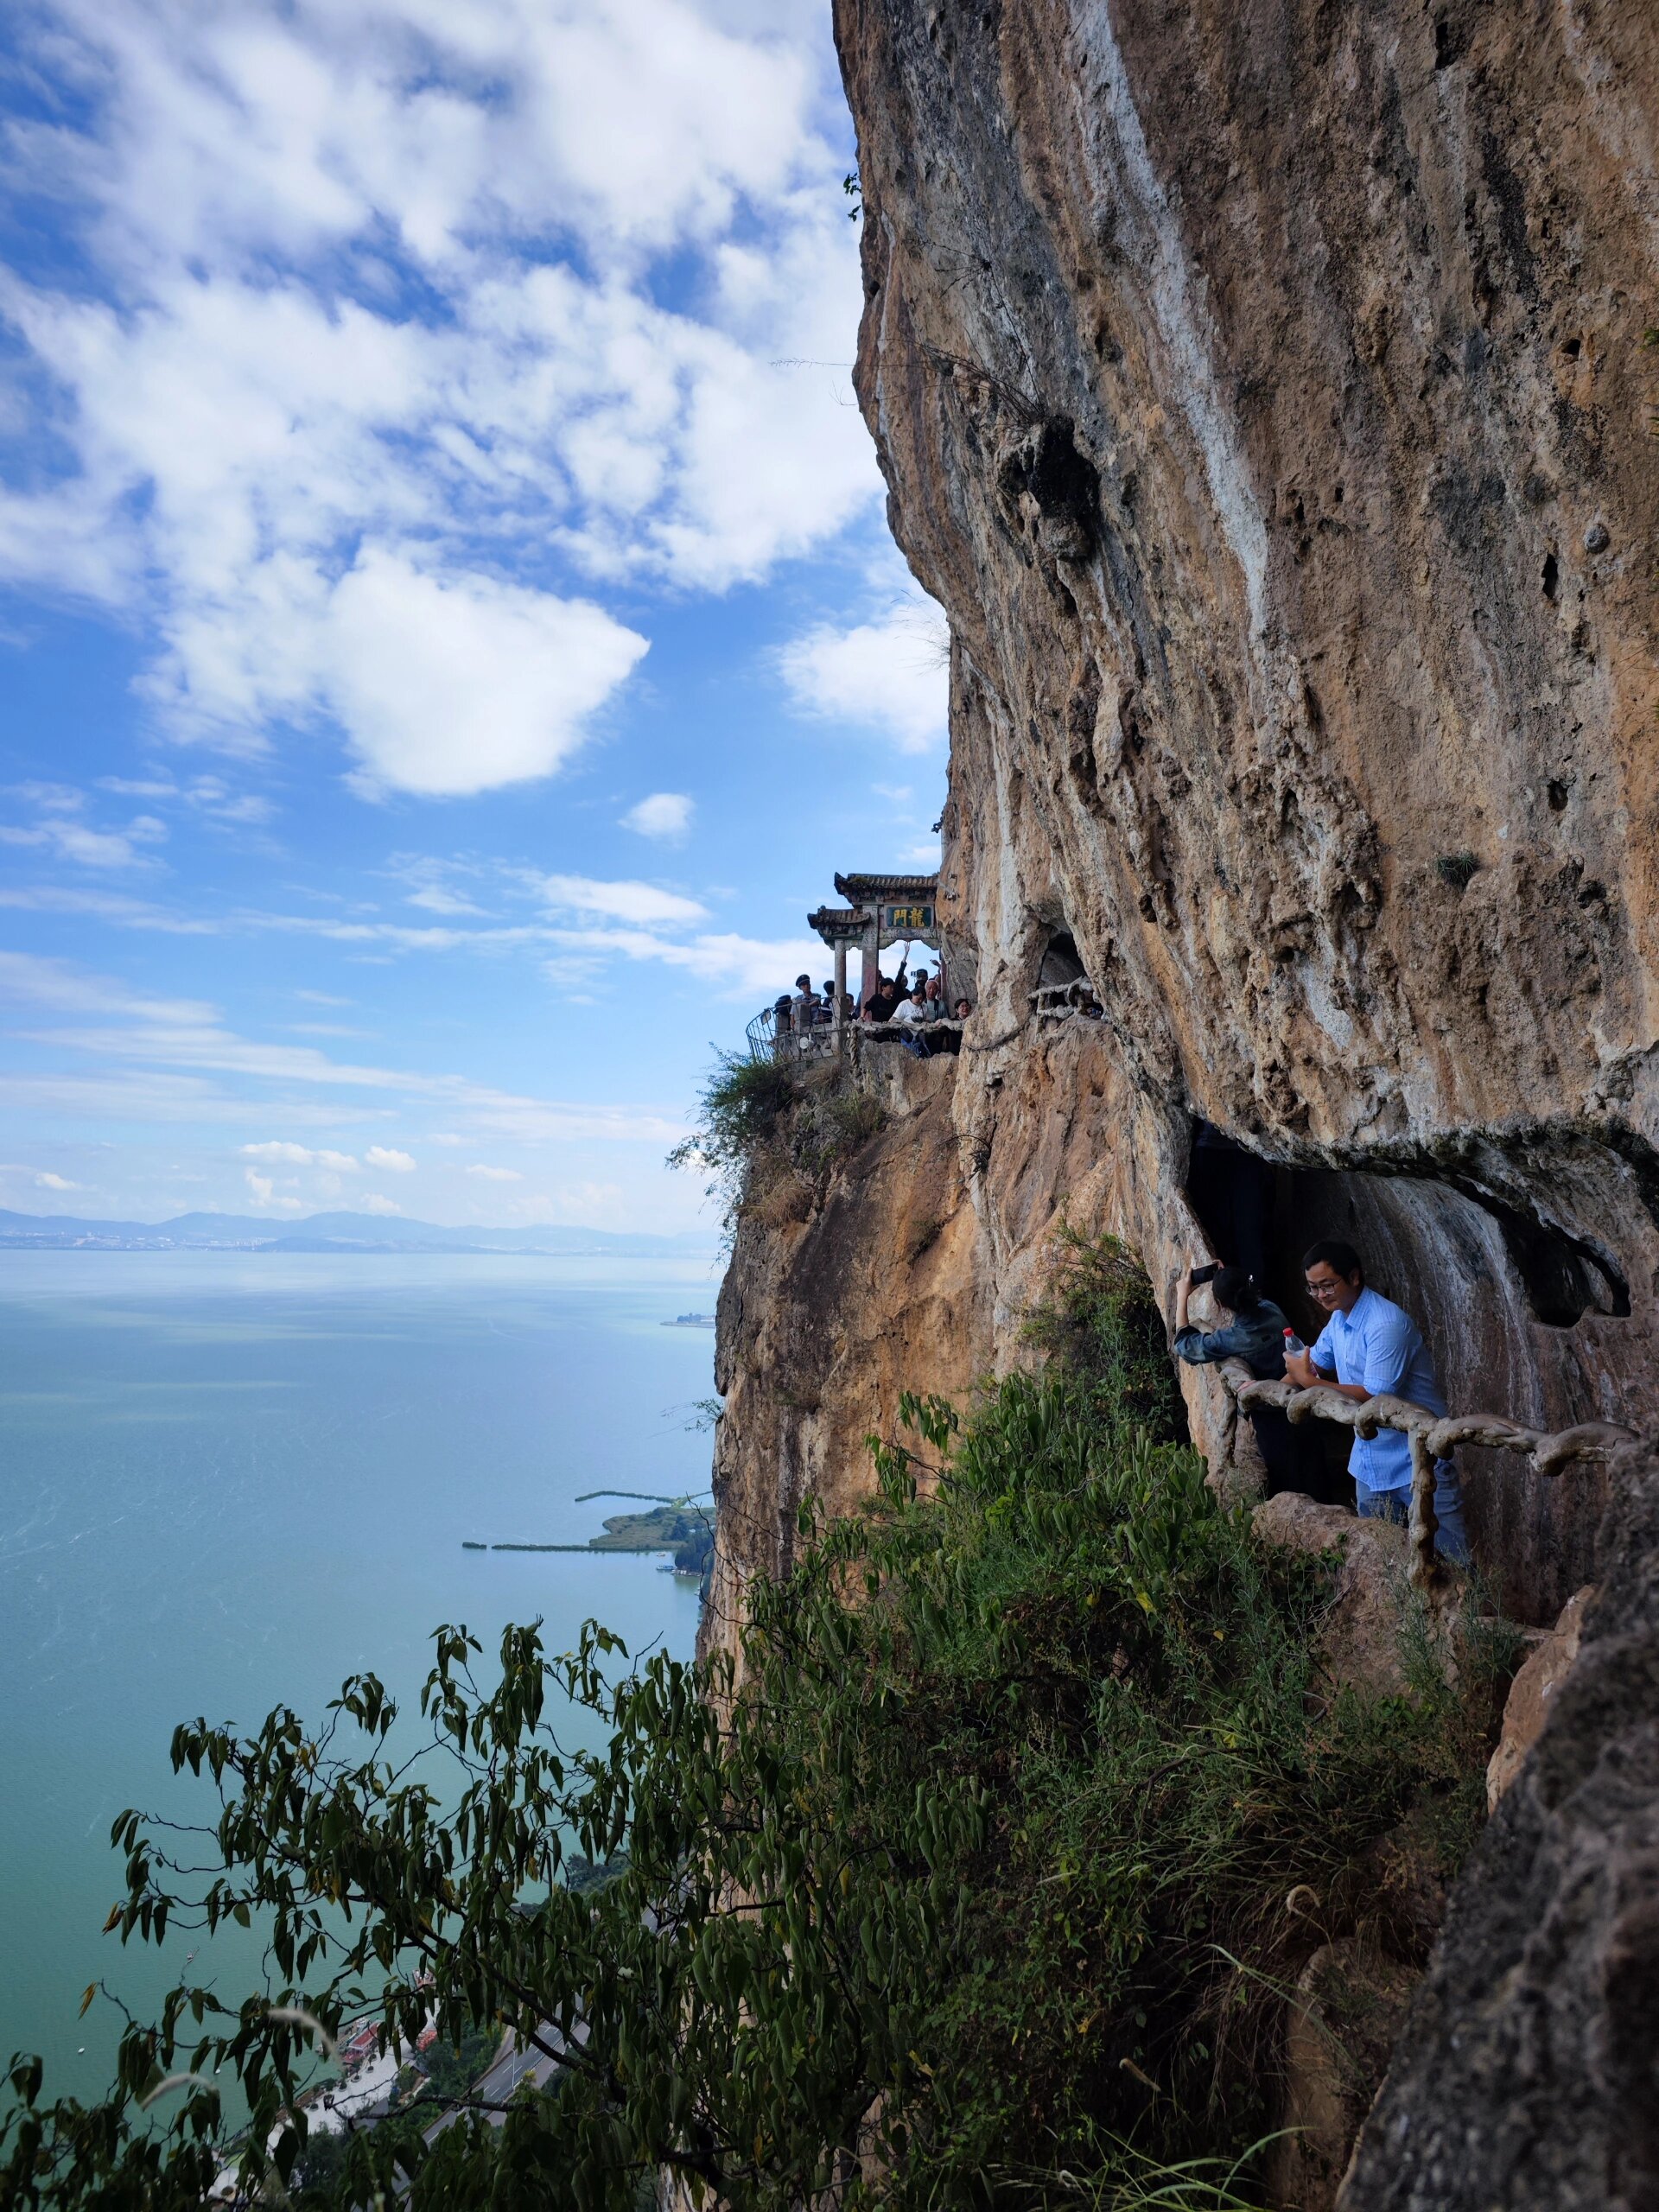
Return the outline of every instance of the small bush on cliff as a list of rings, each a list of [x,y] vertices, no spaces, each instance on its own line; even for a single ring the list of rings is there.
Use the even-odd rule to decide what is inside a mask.
[[[1172,1439],[1185,1435],[1185,1416],[1161,1320],[1150,1294],[1146,1275],[1127,1247],[1110,1236],[1091,1238],[1065,1221],[1053,1239],[1048,1281],[1025,1319],[1022,1336],[1087,1396],[1091,1417],[1110,1429],[1138,1425]]]
[[[690,1135],[668,1154],[668,1164],[673,1167],[697,1166],[713,1173],[711,1189],[725,1195],[729,1211],[735,1208],[747,1167],[757,1148],[771,1139],[794,1102],[794,1086],[788,1071],[779,1064],[729,1052],[717,1052],[715,1067],[698,1102],[696,1123]]]
[[[260,1915],[270,1932],[270,1992],[233,2009],[205,1987],[175,1992],[159,2029],[128,2031],[118,2094],[105,2107],[40,2109],[38,2076],[20,2073],[0,2195],[18,2205],[196,2207],[212,2172],[219,2064],[236,2069],[255,2111],[244,2150],[251,2183],[274,2131],[280,2171],[302,2147],[292,2113],[311,2050],[296,2005],[333,2027],[368,1988],[388,2028],[410,2039],[433,2007],[445,2037],[497,2017],[558,2060],[560,2094],[520,2096],[498,2130],[473,2113],[432,2146],[372,2134],[353,2143],[335,2201],[364,2205],[412,2172],[411,2212],[520,2203],[630,2212],[643,2177],[666,2165],[704,2202],[779,2212],[809,2199],[886,2207],[1225,2206],[1249,2191],[1237,2164],[1268,2126],[1278,1994],[1312,1943],[1364,1923],[1378,1846],[1416,1820],[1447,1871],[1478,1819],[1481,1744],[1435,1673],[1410,1698],[1319,1700],[1309,1652],[1323,1592],[1306,1566],[1258,1548],[1165,1419],[1134,1419],[1102,1377],[1140,1389],[1147,1298],[1112,1253],[1079,1265],[1071,1348],[1040,1375],[1011,1377],[964,1423],[938,1399],[906,1401],[906,1441],[876,1446],[880,1491],[866,1513],[804,1534],[795,1572],[754,1588],[741,1679],[658,1658],[615,1685],[613,1639],[590,1626],[575,1655],[550,1661],[534,1628],[507,1630],[494,1684],[475,1682],[476,1640],[445,1629],[423,1704],[455,1771],[441,1788],[385,1753],[390,1709],[372,1677],[352,1681],[321,1732],[279,1711],[251,1738],[198,1722],[177,1732],[175,1763],[213,1773],[225,1797],[206,1918]],[[116,1829],[129,1864],[123,1935],[178,1923],[200,1849],[130,1815]],[[554,1719],[567,1697],[607,1724],[601,1751],[561,1749]],[[557,1875],[570,1853],[626,1862],[605,1886],[575,1894]],[[135,2101],[183,2070],[166,2133],[147,2133]],[[1285,1912],[1293,1889],[1312,1896],[1311,1918]]]
[[[671,1167],[699,1166],[713,1172],[709,1192],[721,1198],[728,1230],[743,1207],[784,1181],[800,1185],[803,1206],[809,1206],[830,1171],[886,1125],[887,1114],[878,1099],[851,1081],[802,1091],[786,1065],[721,1052],[699,1102],[697,1126],[667,1157]]]

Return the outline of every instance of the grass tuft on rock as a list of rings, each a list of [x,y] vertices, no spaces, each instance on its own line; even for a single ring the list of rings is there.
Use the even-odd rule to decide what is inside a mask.
[[[744,1211],[754,1208],[761,1219],[770,1218],[763,1202],[772,1200],[779,1219],[818,1202],[833,1170],[886,1126],[887,1113],[879,1100],[848,1073],[831,1083],[802,1087],[787,1065],[721,1052],[699,1101],[696,1127],[667,1156],[671,1167],[700,1167],[710,1173],[709,1192],[722,1199],[728,1233]]]

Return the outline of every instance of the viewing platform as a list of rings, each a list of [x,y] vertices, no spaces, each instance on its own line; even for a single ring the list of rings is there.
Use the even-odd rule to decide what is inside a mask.
[[[838,1062],[866,1044],[900,1045],[928,1057],[960,1052],[965,1027],[955,1010],[961,1002],[950,945],[938,913],[938,875],[837,872],[833,881],[845,905],[822,906],[806,915],[808,925],[831,951],[835,976],[808,993],[784,992],[747,1025],[749,1054],[753,1059],[821,1064]],[[1027,995],[1029,1020],[1039,1028],[1070,1022],[1099,1022],[1105,1017],[1102,1002],[1069,933],[1059,930],[1051,939],[1039,964],[1035,985]],[[922,946],[937,955],[938,994],[925,1020],[872,1018],[872,1003],[882,984],[882,953],[903,946],[906,968],[913,947]],[[856,1002],[848,988],[848,953],[855,949],[860,954],[861,975]]]
[[[950,958],[938,915],[938,875],[837,872],[833,881],[845,906],[821,907],[806,916],[808,925],[832,952],[834,974],[826,995],[813,988],[810,1004],[787,992],[749,1022],[747,1033],[751,1056],[758,1059],[837,1062],[863,1042],[905,1042],[914,1049],[953,1052],[959,1047],[963,1024],[943,1012],[924,1022],[872,1020],[868,1013],[880,983],[882,951],[903,945],[907,963],[912,947],[923,946],[937,955],[940,1009],[950,1005]],[[861,956],[858,1004],[847,988],[849,950]]]

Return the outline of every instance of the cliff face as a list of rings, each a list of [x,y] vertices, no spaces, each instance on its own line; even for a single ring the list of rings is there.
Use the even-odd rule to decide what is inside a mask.
[[[1618,1496],[1601,1545],[1608,1580],[1590,1610],[1580,1656],[1557,1689],[1541,1740],[1498,1807],[1453,1897],[1443,1935],[1364,2127],[1340,2203],[1344,2212],[1579,2212],[1579,2207],[1640,2212],[1659,2202],[1659,2123],[1652,2090],[1659,2024],[1659,1461],[1632,1450],[1615,1474]]]
[[[785,1565],[803,1496],[842,1508],[868,1487],[866,1433],[891,1427],[900,1389],[965,1392],[1018,1356],[1019,1321],[1058,1215],[1122,1236],[1166,1294],[1189,1255],[1244,1259],[1300,1320],[1299,1254],[1318,1235],[1346,1234],[1427,1334],[1452,1406],[1551,1427],[1595,1417],[1659,1427],[1659,49],[1649,10],[1611,0],[836,0],[836,34],[859,137],[866,298],[856,384],[889,483],[892,527],[952,626],[951,761],[940,894],[954,969],[977,1008],[959,1061],[864,1058],[893,1118],[820,1192],[783,1193],[745,1217],[721,1308],[721,1562],[707,1633],[728,1637],[748,1572]],[[1577,1586],[1616,1567],[1593,1688],[1556,1719],[1494,1825],[1355,2172],[1353,2203],[1446,2203],[1469,2100],[1492,2124],[1467,2172],[1472,2202],[1531,2202],[1521,2143],[1562,2133],[1562,2098],[1526,2088],[1541,2004],[1592,2072],[1558,2148],[1562,2204],[1588,2173],[1630,2204],[1649,2200],[1653,2147],[1617,2117],[1630,2063],[1650,2066],[1652,1719],[1650,1470],[1540,1478],[1515,1459],[1463,1454],[1475,1554],[1513,1612],[1547,1622]],[[1185,1371],[1192,1432],[1218,1473],[1249,1471],[1253,1447],[1213,1374]],[[1084,969],[1105,1020],[1041,1025],[1028,995],[1050,959]],[[1481,2037],[1462,2042],[1462,1991],[1485,1990]]]
[[[840,1185],[826,1220],[741,1238],[721,1359],[738,1391],[721,1452],[734,1565],[772,1556],[803,1486],[843,1498],[899,1386],[944,1388],[1011,1356],[1012,1322],[1057,1207],[1126,1236],[1163,1289],[1194,1251],[1257,1260],[1294,1313],[1298,1254],[1315,1234],[1348,1232],[1427,1332],[1454,1411],[1491,1409],[1543,1427],[1596,1416],[1653,1423],[1659,1217],[1659,1058],[1655,1024],[1659,530],[1659,54],[1640,10],[1580,0],[1501,9],[1266,0],[1256,5],[839,0],[836,30],[860,137],[867,301],[856,381],[890,483],[893,527],[953,628],[952,753],[941,893],[976,1031],[915,1153],[879,1161],[876,1217]],[[1477,1551],[1513,1609],[1544,1621],[1592,1571],[1605,1485],[1585,1471],[1551,1484],[1471,1452],[1464,1468]],[[1027,996],[1054,941],[1071,942],[1107,1012],[1088,1039],[1036,1029]],[[1194,1432],[1219,1464],[1234,1445],[1221,1386],[1188,1376]],[[914,1316],[899,1217],[950,1221],[922,1269],[930,1320]],[[1266,1165],[1192,1151],[1200,1121]]]
[[[715,1477],[720,1534],[704,1616],[703,1638],[732,1644],[749,1574],[785,1571],[793,1554],[799,1508],[810,1497],[837,1514],[868,1494],[872,1478],[866,1436],[891,1429],[900,1392],[914,1387],[967,1399],[985,1335],[982,1309],[985,1294],[951,1115],[951,1062],[920,1062],[901,1053],[878,1077],[890,1121],[823,1189],[785,1173],[747,1210],[719,1300],[715,1384],[727,1402],[717,1435]]]
[[[888,475],[894,531],[953,627],[953,736],[942,903],[976,986],[979,1042],[1013,1038],[963,1060],[950,1111],[960,1141],[981,1358],[1007,1355],[1006,1319],[1047,1218],[1087,1165],[1098,1218],[1130,1238],[1162,1287],[1186,1254],[1228,1240],[1190,1156],[1200,1118],[1271,1164],[1268,1265],[1288,1294],[1310,1236],[1346,1226],[1429,1331],[1452,1402],[1541,1422],[1654,1416],[1659,1078],[1655,1024],[1656,581],[1659,581],[1658,52],[1637,11],[1610,5],[1249,6],[839,0],[837,34],[861,141],[866,294],[857,385]],[[1585,1575],[1603,1497],[1471,1460],[1476,1541],[1514,1604],[1544,1619]],[[1058,934],[1071,938],[1108,1014],[1096,1044],[1038,1045],[1026,996]],[[1224,1452],[1219,1400],[1193,1387],[1198,1433]]]

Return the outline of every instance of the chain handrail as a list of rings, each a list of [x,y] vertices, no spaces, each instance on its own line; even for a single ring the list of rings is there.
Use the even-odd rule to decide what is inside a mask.
[[[1037,986],[1027,995],[1034,1016],[1039,1020],[1063,1020],[1077,1015],[1097,1020],[1103,1016],[1098,994],[1085,975],[1064,984]]]
[[[861,1018],[856,1026],[862,1041],[901,1042],[907,1039],[922,1039],[948,1032],[959,1037],[963,1033],[963,1022],[953,1017],[939,1017],[922,1023],[874,1022]]]
[[[1368,1441],[1383,1427],[1406,1434],[1411,1452],[1412,1480],[1408,1532],[1410,1580],[1428,1592],[1440,1582],[1433,1543],[1439,1525],[1433,1510],[1434,1464],[1461,1444],[1521,1452],[1531,1458],[1535,1472],[1553,1478],[1578,1459],[1605,1464],[1618,1447],[1637,1440],[1637,1432],[1615,1423],[1592,1421],[1553,1433],[1540,1432],[1493,1414],[1441,1416],[1392,1394],[1380,1394],[1361,1402],[1323,1384],[1303,1389],[1287,1382],[1258,1380],[1239,1359],[1221,1362],[1221,1376],[1241,1408],[1277,1408],[1295,1425],[1314,1417],[1351,1428]]]

